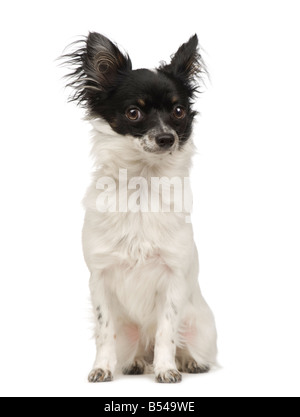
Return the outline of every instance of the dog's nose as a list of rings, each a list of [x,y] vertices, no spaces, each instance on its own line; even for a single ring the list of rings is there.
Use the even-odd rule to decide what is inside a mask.
[[[156,136],[155,140],[158,146],[163,149],[167,149],[171,148],[174,144],[175,142],[175,138],[173,134],[165,133],[164,133]]]

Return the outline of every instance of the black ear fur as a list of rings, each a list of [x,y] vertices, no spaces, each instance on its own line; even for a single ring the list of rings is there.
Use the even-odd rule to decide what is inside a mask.
[[[190,95],[193,96],[198,91],[199,83],[199,78],[202,73],[207,73],[205,64],[199,52],[199,46],[198,36],[194,35],[188,42],[181,45],[177,52],[173,56],[169,65],[164,64],[158,69],[173,76],[181,80],[184,84],[190,91]]]
[[[91,32],[88,36],[81,41],[73,43],[70,47],[77,47],[75,51],[62,56],[63,64],[70,66],[73,71],[66,76],[70,81],[66,86],[73,87],[76,92],[70,97],[70,101],[76,101],[81,104],[85,105],[93,103],[96,97],[101,100],[116,86],[120,77],[132,69],[132,64],[128,55],[124,55],[107,37],[95,32]]]

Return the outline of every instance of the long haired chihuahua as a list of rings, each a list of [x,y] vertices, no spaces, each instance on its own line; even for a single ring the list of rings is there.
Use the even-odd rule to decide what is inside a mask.
[[[93,125],[93,142],[92,153],[95,163],[92,182],[84,200],[86,214],[83,232],[84,256],[91,274],[90,283],[91,296],[96,325],[95,335],[97,350],[96,359],[88,380],[93,383],[112,381],[115,374],[120,371],[127,375],[155,372],[156,381],[162,383],[176,383],[181,381],[183,373],[206,373],[215,365],[217,352],[216,342],[217,338],[213,314],[202,296],[198,282],[198,256],[190,220],[189,204],[185,204],[191,160],[195,150],[191,137],[195,112],[192,106],[205,66],[200,54],[196,35],[180,47],[169,63],[154,70],[143,69],[133,70],[130,58],[108,39],[97,33],[91,33],[69,53],[63,56],[65,62],[72,68],[68,84],[74,90],[69,100],[79,102],[87,111],[87,117]]]

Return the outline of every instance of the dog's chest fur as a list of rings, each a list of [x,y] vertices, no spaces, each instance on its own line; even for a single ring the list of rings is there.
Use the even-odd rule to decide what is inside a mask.
[[[191,158],[194,149],[192,144],[176,155],[164,156],[165,160],[163,165],[152,161],[152,155],[147,155],[148,160],[137,159],[134,146],[129,147],[125,153],[121,142],[128,139],[111,132],[102,124],[96,124],[97,129],[94,133],[94,139],[93,154],[97,160],[101,161],[101,166],[96,168],[91,186],[88,190],[84,203],[87,212],[83,234],[83,240],[86,260],[91,269],[106,271],[105,278],[109,287],[132,317],[145,321],[146,316],[150,317],[153,312],[157,293],[163,293],[162,289],[166,284],[171,270],[173,274],[186,274],[192,261],[193,249],[193,233],[191,225],[185,221],[187,213],[137,212],[111,212],[99,213],[96,206],[98,192],[97,181],[102,177],[109,177],[115,179],[117,196],[119,192],[119,169],[126,165],[130,167],[127,173],[128,181],[133,177],[141,177],[148,181],[150,194],[150,181],[152,177],[182,178],[182,184],[188,173]],[[128,200],[132,192],[128,191]],[[137,304],[136,300],[144,300]],[[186,164],[181,164],[184,158]],[[111,134],[115,137],[112,142]]]

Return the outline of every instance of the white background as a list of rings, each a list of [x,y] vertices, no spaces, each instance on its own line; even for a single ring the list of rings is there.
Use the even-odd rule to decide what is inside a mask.
[[[0,241],[1,246],[0,283],[0,395],[7,396],[204,396],[276,396],[299,395],[300,349],[299,322],[300,312],[300,188],[300,104],[299,2],[290,0],[164,1],[28,1],[0,2],[1,54],[1,142],[0,165],[1,196]],[[196,105],[202,114],[195,130],[195,138],[199,151],[193,172],[193,186],[195,198],[194,225],[201,262],[201,287],[215,313],[219,332],[219,359],[222,369],[205,376],[185,376],[182,384],[167,386],[154,383],[153,376],[119,377],[111,384],[89,385],[86,379],[92,365],[95,352],[91,329],[87,272],[81,252],[81,231],[83,212],[80,203],[88,183],[91,164],[89,157],[89,126],[82,121],[83,112],[67,102],[61,78],[64,74],[55,61],[66,45],[90,30],[101,31],[129,51],[135,68],[157,66],[160,60],[166,60],[185,41],[197,31],[211,75],[211,83]]]

